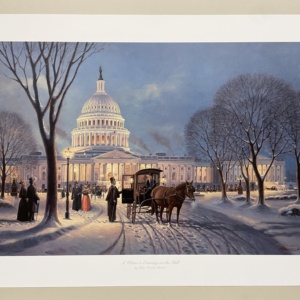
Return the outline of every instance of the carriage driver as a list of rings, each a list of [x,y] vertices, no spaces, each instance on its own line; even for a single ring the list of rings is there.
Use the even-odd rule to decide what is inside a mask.
[[[146,182],[146,186],[150,189],[152,189],[156,186],[156,182],[153,177],[153,176],[152,172],[149,176],[149,177]]]

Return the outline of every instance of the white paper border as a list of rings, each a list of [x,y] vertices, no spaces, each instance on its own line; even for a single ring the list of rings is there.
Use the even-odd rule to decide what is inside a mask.
[[[298,256],[229,256],[208,255],[160,256],[147,256],[68,256],[0,257],[1,270],[0,274],[0,287],[60,287],[125,286],[279,286],[292,286],[299,285],[300,280],[297,272],[300,260]],[[259,42],[300,42],[300,16],[293,15],[275,16],[256,15],[232,16],[126,16],[80,15],[0,15],[0,41],[84,41],[107,42]],[[140,269],[135,268],[136,265],[145,266]],[[152,269],[151,264],[158,266]]]

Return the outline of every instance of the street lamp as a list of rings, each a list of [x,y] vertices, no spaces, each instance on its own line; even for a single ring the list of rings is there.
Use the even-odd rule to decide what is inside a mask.
[[[68,148],[63,151],[63,157],[67,159],[67,183],[66,200],[66,206],[65,219],[69,219],[69,162],[70,158],[72,158],[74,154],[69,148]]]

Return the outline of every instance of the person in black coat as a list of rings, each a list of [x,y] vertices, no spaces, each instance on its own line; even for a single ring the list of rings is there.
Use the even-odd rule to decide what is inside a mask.
[[[24,222],[29,220],[28,209],[28,205],[26,197],[27,195],[27,191],[25,187],[25,183],[26,182],[22,181],[20,182],[21,186],[19,194],[19,198],[21,198],[18,209],[17,218],[18,221]]]
[[[156,182],[153,177],[153,174],[152,174],[150,175],[149,176],[149,177],[146,182],[146,186],[150,189],[152,189],[156,186]]]
[[[74,186],[72,190],[72,191],[71,199],[73,200],[72,209],[76,211],[80,210],[81,208],[82,189],[78,184],[78,183],[79,182],[75,181]]]
[[[33,178],[30,178],[29,180],[29,184],[30,184],[27,189],[27,193],[26,197],[28,198],[28,219],[29,221],[33,221],[34,219],[34,213],[36,209],[35,210],[38,201],[40,200],[38,195],[36,191],[36,189],[33,185]]]
[[[106,199],[108,205],[107,208],[108,212],[109,222],[114,222],[116,219],[116,212],[117,200],[122,192],[123,191],[118,191],[117,187],[114,185],[116,185],[116,181],[114,177],[111,177],[110,179],[111,185],[109,189],[107,194]]]

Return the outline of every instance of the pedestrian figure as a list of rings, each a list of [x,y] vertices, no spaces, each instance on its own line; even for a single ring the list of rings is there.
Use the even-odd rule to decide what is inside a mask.
[[[82,190],[80,186],[79,186],[77,181],[74,182],[74,188],[73,186],[71,198],[73,200],[72,209],[77,211],[81,209],[81,204]]]
[[[30,184],[27,189],[27,196],[26,196],[28,199],[28,218],[30,222],[33,221],[34,221],[34,212],[35,214],[37,204],[40,199],[36,191],[36,189],[33,185],[33,178],[29,178],[29,184]]]
[[[65,196],[65,192],[64,189],[62,189],[61,196],[62,200]]]
[[[21,186],[19,194],[19,198],[21,198],[19,204],[17,216],[17,220],[23,222],[28,221],[29,217],[28,212],[28,203],[26,198],[27,194],[27,192],[25,187],[25,183],[26,182],[22,181],[20,183]]]
[[[118,191],[117,187],[114,185],[116,185],[116,181],[114,177],[111,177],[110,179],[111,185],[108,191],[106,198],[106,200],[108,204],[108,212],[109,222],[114,222],[116,219],[116,212],[117,200],[122,192],[123,191]]]
[[[84,186],[83,190],[82,205],[81,209],[84,211],[89,211],[91,208],[91,204],[89,195],[90,191],[88,183],[87,182]]]

